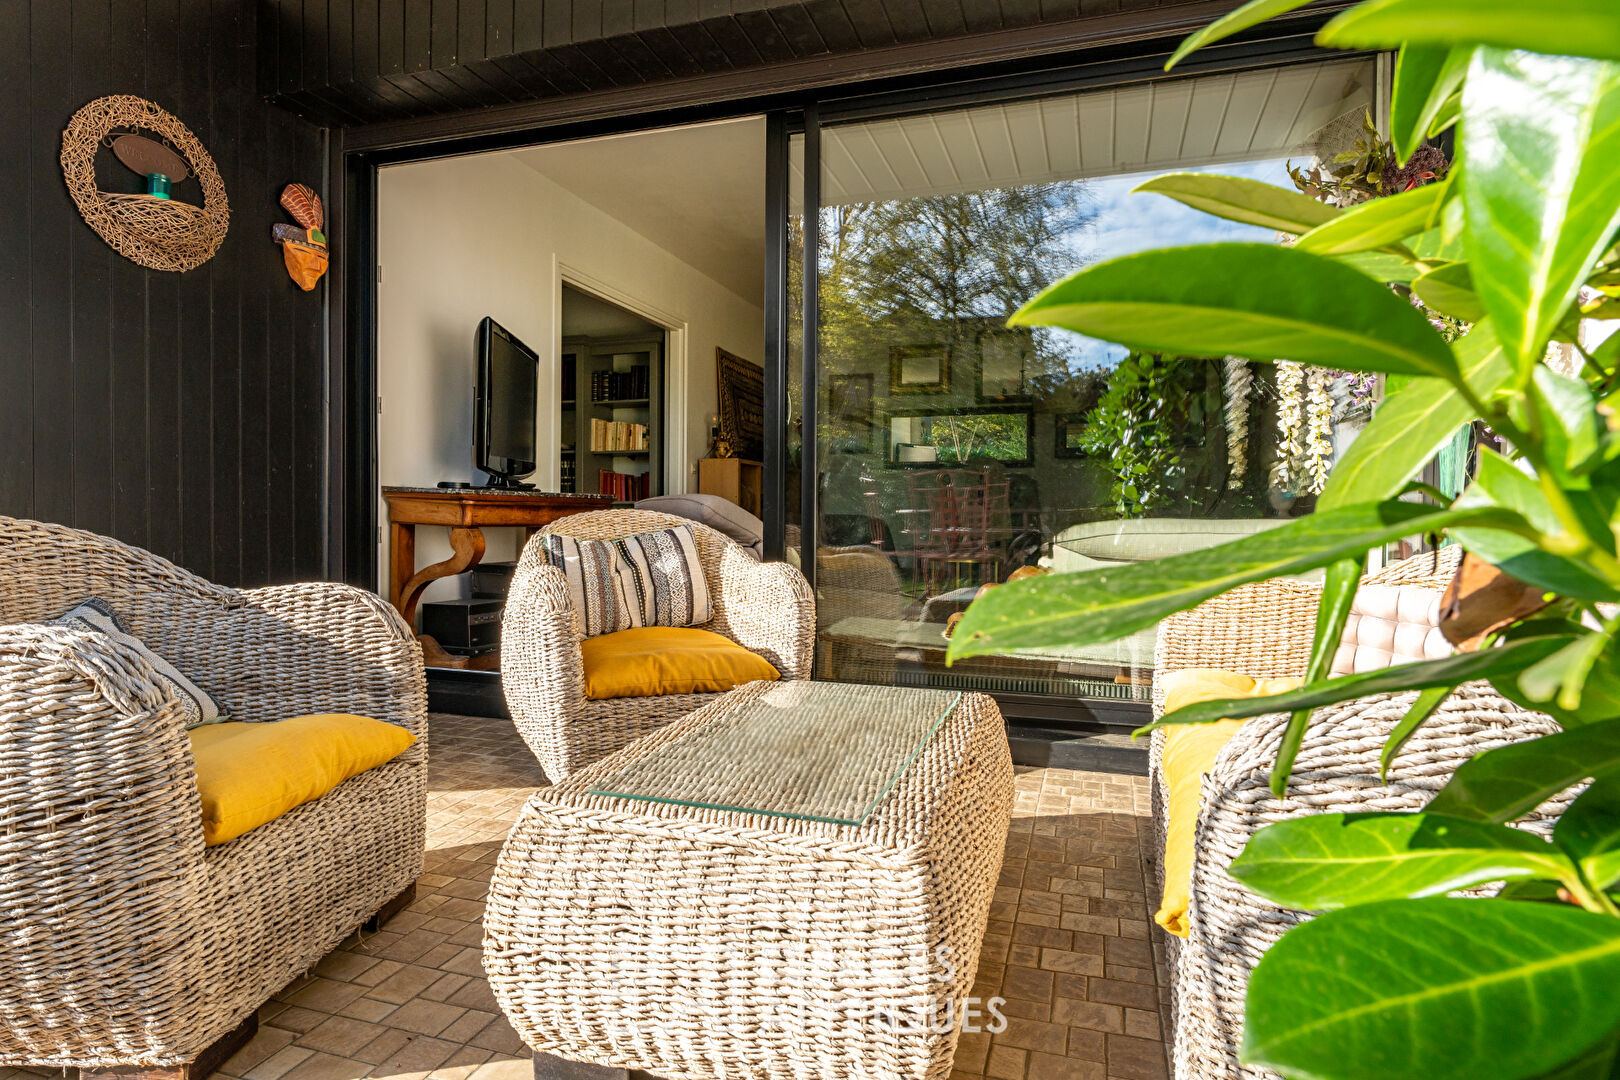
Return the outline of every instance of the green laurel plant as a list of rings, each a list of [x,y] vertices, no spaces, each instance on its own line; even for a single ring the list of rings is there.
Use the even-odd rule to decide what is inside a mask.
[[[1505,697],[1553,716],[1562,731],[1471,757],[1422,813],[1306,816],[1260,829],[1230,871],[1275,904],[1322,913],[1283,936],[1252,973],[1241,1060],[1309,1080],[1500,1080],[1620,1077],[1620,613],[1620,421],[1620,334],[1588,351],[1577,342],[1582,319],[1620,314],[1620,4],[1609,0],[1366,0],[1334,17],[1317,36],[1323,46],[1398,50],[1390,137],[1400,163],[1445,129],[1457,128],[1455,165],[1444,180],[1340,211],[1296,192],[1245,179],[1188,174],[1159,177],[1143,187],[1222,217],[1299,234],[1296,245],[1222,244],[1146,252],[1088,267],[1042,292],[1014,316],[1013,323],[1062,327],[1147,352],[1200,356],[1235,355],[1405,376],[1336,468],[1314,514],[1222,546],[1148,562],[1031,579],[991,591],[969,609],[950,646],[950,658],[1114,640],[1245,583],[1324,567],[1324,589],[1305,686],[1277,697],[1197,704],[1161,718],[1162,725],[1288,712],[1271,783],[1282,794],[1313,708],[1370,694],[1418,691],[1383,752],[1386,773],[1406,740],[1462,682],[1485,679]],[[1442,534],[1533,591],[1545,607],[1497,626],[1476,650],[1345,678],[1326,678],[1369,548],[1418,534]],[[1460,426],[1481,419],[1505,440],[1506,453],[1483,449],[1472,485],[1449,506],[1401,500],[1421,468]],[[1306,0],[1255,0],[1187,39],[1172,59],[1302,5]],[[1510,824],[1583,780],[1590,782],[1545,840]],[[1472,329],[1451,344],[1391,282]],[[1551,342],[1573,342],[1583,368],[1561,375],[1542,363]],[[1447,895],[1490,883],[1507,883],[1494,897]]]

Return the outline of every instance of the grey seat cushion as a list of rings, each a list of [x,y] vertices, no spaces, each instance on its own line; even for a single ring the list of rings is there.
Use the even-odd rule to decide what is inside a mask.
[[[758,558],[763,556],[763,524],[761,519],[726,499],[715,495],[688,493],[655,496],[635,502],[635,508],[675,515],[704,524],[722,533]]]

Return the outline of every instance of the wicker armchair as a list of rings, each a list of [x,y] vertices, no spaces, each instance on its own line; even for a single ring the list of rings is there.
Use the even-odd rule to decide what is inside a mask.
[[[716,699],[717,693],[589,700],[584,696],[583,661],[563,572],[547,564],[538,543],[533,538],[524,550],[508,594],[502,626],[502,680],[511,718],[553,783]],[[585,539],[612,539],[679,525],[691,527],[710,592],[714,618],[705,627],[768,659],[786,679],[810,678],[815,634],[815,601],[800,572],[783,563],[760,563],[720,532],[684,518],[646,511],[616,509],[571,515],[548,526],[539,535],[554,533]]]
[[[426,706],[421,656],[402,620],[376,595],[326,583],[238,591],[209,583],[149,553],[87,532],[0,517],[0,791],[0,1065],[60,1066],[180,1077],[204,1075],[253,1031],[257,1008],[390,903],[408,895],[422,867],[425,820]],[[137,636],[216,697],[235,721],[268,721],[311,712],[349,711],[401,725],[420,737],[407,753],[228,843],[205,849],[199,797],[181,707],[138,654],[101,635],[43,623],[92,596],[107,600]]]
[[[1264,825],[1308,813],[1416,810],[1428,802],[1461,763],[1480,751],[1558,730],[1551,719],[1508,702],[1483,682],[1462,686],[1403,748],[1386,785],[1378,780],[1378,759],[1386,738],[1415,696],[1415,692],[1372,696],[1316,710],[1304,741],[1286,799],[1276,800],[1267,784],[1287,716],[1254,717],[1224,748],[1202,783],[1189,911],[1190,934],[1185,940],[1154,929],[1155,942],[1164,948],[1169,977],[1168,1016],[1173,1038],[1172,1069],[1176,1080],[1275,1079],[1273,1073],[1237,1064],[1249,973],[1272,942],[1310,915],[1275,907],[1246,890],[1226,872],[1251,835]],[[1195,667],[1223,668],[1258,677],[1298,676],[1308,662],[1320,587],[1279,580],[1245,586],[1165,620],[1160,629],[1154,688],[1155,715],[1163,708],[1162,675]],[[1414,556],[1364,580],[1373,584],[1415,584],[1442,589],[1453,573],[1458,553],[1455,547],[1440,555]],[[1157,843],[1151,854],[1156,884],[1162,890],[1165,792],[1160,764],[1164,733],[1161,729],[1152,741],[1153,809]],[[1529,827],[1548,827],[1550,806]]]

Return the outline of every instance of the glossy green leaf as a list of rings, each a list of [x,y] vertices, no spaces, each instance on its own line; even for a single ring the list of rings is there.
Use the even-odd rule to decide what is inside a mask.
[[[1572,639],[1564,636],[1550,636],[1515,642],[1508,645],[1330,679],[1271,696],[1214,700],[1190,705],[1164,715],[1157,722],[1137,730],[1138,735],[1159,727],[1234,719],[1301,709],[1311,709],[1370,695],[1459,685],[1470,680],[1516,674],[1556,651]]]
[[[1411,190],[1364,202],[1300,237],[1295,246],[1299,250],[1324,255],[1342,255],[1387,247],[1424,233],[1438,226],[1438,212],[1449,186],[1445,182],[1428,184]]]
[[[1168,71],[1193,51],[1221,40],[1277,16],[1304,6],[1313,0],[1251,0],[1236,10],[1214,21],[1183,40],[1164,66]]]
[[[1563,813],[1554,828],[1553,840],[1575,859],[1588,883],[1593,888],[1606,889],[1620,882],[1620,778],[1609,777],[1594,781]]]
[[[1456,538],[1470,551],[1527,584],[1539,586],[1566,596],[1595,601],[1620,601],[1620,591],[1606,579],[1571,558],[1543,550],[1531,539],[1500,530],[1462,525],[1453,530]],[[1478,450],[1478,470],[1474,481],[1454,505],[1478,507],[1492,505],[1515,511],[1543,533],[1554,535],[1563,532],[1562,526],[1537,482],[1495,451],[1483,446]]]
[[[1431,126],[1440,115],[1447,101],[1455,95],[1462,83],[1472,51],[1471,47],[1455,47],[1415,44],[1402,46],[1397,58],[1393,92],[1390,109],[1391,140],[1402,164],[1429,136]]]
[[[1154,624],[1163,617],[1248,582],[1306,571],[1360,554],[1372,546],[1403,537],[1433,532],[1465,522],[1493,522],[1506,527],[1526,527],[1517,515],[1497,509],[1454,510],[1395,500],[1319,513],[1220,545],[1156,560],[1121,564],[1082,572],[1031,577],[993,589],[972,603],[950,641],[949,659],[1028,648],[1083,645],[1110,641]]]
[[[1137,186],[1132,192],[1161,194],[1193,208],[1221,218],[1289,233],[1304,233],[1337,217],[1342,212],[1303,193],[1253,179],[1202,173],[1181,172],[1157,176]]]
[[[1433,310],[1470,323],[1477,323],[1487,317],[1482,303],[1473,288],[1471,275],[1467,262],[1454,262],[1444,264],[1413,279],[1410,284],[1413,291],[1424,304]]]
[[[1588,676],[1601,653],[1611,643],[1611,636],[1600,632],[1594,632],[1580,637],[1518,675],[1518,684],[1525,697],[1539,705],[1554,701],[1564,710],[1578,710],[1582,691]]]
[[[1584,56],[1620,60],[1620,25],[1613,0],[1549,0],[1531,5],[1518,0],[1369,0],[1336,17],[1318,34],[1318,43],[1341,48],[1394,48],[1410,44],[1435,45],[1482,44],[1560,56]]]
[[[1620,720],[1609,720],[1489,750],[1466,761],[1427,807],[1429,812],[1472,820],[1505,823],[1521,817],[1555,795],[1588,778],[1602,776],[1620,769]]]
[[[1338,560],[1327,567],[1315,624],[1311,654],[1308,660],[1305,681],[1313,684],[1328,676],[1345,629],[1365,564],[1365,557]],[[1308,726],[1310,709],[1299,709],[1292,712],[1283,734],[1269,780],[1271,791],[1280,798],[1284,795],[1288,780]]]
[[[1387,901],[1327,913],[1290,931],[1261,958],[1249,985],[1240,1060],[1294,1077],[1339,1080],[1420,1076],[1427,1080],[1521,1080],[1551,1071],[1606,1038],[1620,1021],[1620,921],[1567,906],[1484,899],[1431,898]]]
[[[1620,64],[1482,48],[1473,57],[1463,95],[1463,136],[1468,174],[1462,191],[1467,214],[1466,242],[1474,287],[1516,366],[1525,373],[1542,358],[1546,342],[1620,222]],[[1557,22],[1550,13],[1524,7],[1540,22]],[[1610,4],[1610,21],[1620,25]]]
[[[1567,478],[1589,462],[1596,453],[1606,426],[1596,407],[1596,400],[1590,387],[1582,380],[1563,375],[1542,364],[1533,371],[1533,380],[1542,421],[1541,426],[1546,454],[1562,478]]]
[[[1446,376],[1456,373],[1456,362],[1449,347],[1415,307],[1361,273],[1330,258],[1275,245],[1234,243],[1157,250],[1121,257],[1082,270],[1044,290],[1009,319],[1010,324],[1057,326],[1145,351],[1192,355],[1236,355],[1263,361],[1283,357],[1303,363],[1359,370]]]
[[[1422,725],[1429,720],[1456,687],[1448,685],[1441,685],[1423,689],[1403,717],[1392,730],[1381,752],[1380,759],[1380,779],[1387,781],[1391,769],[1401,750]]]
[[[1451,819],[1428,813],[1334,814],[1309,815],[1263,827],[1254,834],[1228,873],[1258,894],[1282,907],[1313,912],[1387,900],[1439,895],[1492,882],[1526,878],[1573,879],[1576,870],[1569,857],[1540,837],[1508,826]]]
[[[1458,428],[1476,418],[1474,409],[1448,380],[1420,378],[1390,394],[1335,466],[1317,505],[1320,511],[1393,497],[1451,438]],[[1511,380],[1513,373],[1488,322],[1477,325],[1453,347],[1464,379],[1480,398],[1488,401]]]

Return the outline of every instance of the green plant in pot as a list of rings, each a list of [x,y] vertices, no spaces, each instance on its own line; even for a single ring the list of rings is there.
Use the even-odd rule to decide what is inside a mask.
[[[1162,717],[1163,725],[1286,712],[1271,787],[1282,794],[1314,708],[1371,694],[1417,692],[1382,752],[1387,773],[1404,743],[1459,684],[1485,679],[1504,697],[1552,715],[1562,732],[1474,755],[1421,813],[1303,816],[1259,830],[1230,872],[1277,905],[1322,913],[1283,936],[1252,973],[1241,1059],[1294,1077],[1326,1080],[1579,1078],[1620,1076],[1620,621],[1620,414],[1620,334],[1580,354],[1579,374],[1561,375],[1542,363],[1552,342],[1576,342],[1583,317],[1614,315],[1620,274],[1620,5],[1610,0],[1366,0],[1331,19],[1317,39],[1326,46],[1398,50],[1390,132],[1400,162],[1447,128],[1456,128],[1454,167],[1444,180],[1343,209],[1252,180],[1186,173],[1157,178],[1142,187],[1226,218],[1300,234],[1296,245],[1224,244],[1145,252],[1089,267],[1037,295],[1012,321],[1066,328],[1150,353],[1271,358],[1402,377],[1338,466],[1312,515],[1226,545],[1155,561],[1038,578],[996,589],[971,607],[951,643],[950,657],[1112,641],[1249,581],[1326,569],[1306,685],[1279,697],[1199,704]],[[1488,632],[1451,657],[1349,677],[1326,678],[1369,548],[1424,533],[1460,542],[1476,571],[1508,581],[1513,603],[1485,611]],[[1481,419],[1505,440],[1506,453],[1484,449],[1472,485],[1450,505],[1402,500],[1419,470],[1459,427]],[[1304,0],[1257,0],[1186,40],[1175,57],[1296,7]],[[1510,826],[1520,816],[1588,780],[1547,839]],[[1390,282],[1405,285],[1430,308],[1473,325],[1451,343]],[[1447,894],[1507,881],[1497,896]]]

